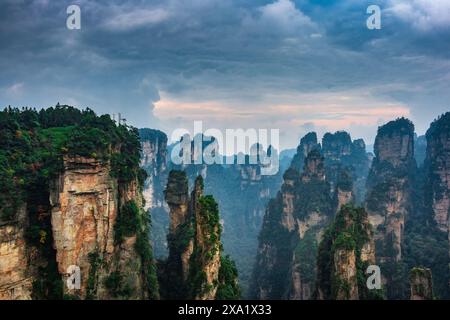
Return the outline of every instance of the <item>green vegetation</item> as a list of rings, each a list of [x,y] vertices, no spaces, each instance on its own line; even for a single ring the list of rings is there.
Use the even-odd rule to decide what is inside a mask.
[[[170,172],[165,195],[170,206],[188,205],[188,211],[179,225],[168,235],[169,251],[169,257],[162,265],[162,270],[159,274],[163,297],[169,299],[192,299],[204,296],[217,287],[215,298],[220,299],[236,299],[240,297],[240,290],[237,280],[237,270],[233,261],[228,257],[222,257],[223,248],[221,242],[221,228],[218,204],[211,195],[203,195],[204,184],[201,175],[196,178],[193,190],[189,200],[188,195],[187,177],[185,172],[173,170]],[[219,276],[216,282],[208,283],[205,268],[214,258],[220,258]],[[189,265],[186,271],[186,261]]]
[[[241,291],[239,285],[237,281],[238,276],[238,272],[235,264],[228,255],[221,257],[221,265],[219,271],[219,284],[216,295],[216,300],[231,300],[240,299]]]
[[[19,210],[26,210],[28,224],[26,232],[27,245],[36,248],[36,255],[33,259],[41,259],[47,263],[44,265],[30,260],[30,264],[38,265],[36,279],[33,284],[33,299],[52,299],[73,298],[69,296],[63,297],[63,283],[57,268],[56,255],[53,244],[50,214],[49,192],[51,183],[63,169],[63,158],[80,156],[94,158],[103,163],[111,165],[111,175],[121,183],[127,183],[136,179],[142,184],[145,179],[145,172],[139,168],[140,154],[140,143],[137,129],[123,125],[118,125],[107,115],[97,116],[91,109],[81,110],[68,106],[58,106],[38,111],[28,108],[20,109],[8,107],[0,113],[0,221],[10,223],[20,218],[18,214]],[[148,237],[148,222],[139,211],[136,203],[130,202],[121,206],[115,230],[115,242],[120,243],[125,236],[137,234],[136,246],[142,258],[151,298],[155,298],[157,294],[156,272]],[[98,254],[92,253],[89,258],[91,265],[88,282],[88,298],[94,298],[96,291],[96,275],[100,262]]]
[[[370,262],[361,260],[361,249],[370,241],[372,234],[371,227],[367,219],[367,214],[364,208],[357,208],[352,205],[344,205],[336,216],[335,220],[327,229],[319,246],[319,252],[317,262],[318,267],[317,290],[320,290],[324,299],[336,299],[338,292],[344,292],[349,297],[351,286],[347,281],[339,277],[334,269],[334,262],[335,254],[338,250],[351,251],[355,251],[356,263],[356,281],[360,299],[381,299],[383,295],[381,290],[368,290],[366,284],[366,277],[365,272]]]
[[[89,253],[88,257],[90,265],[88,279],[86,298],[87,300],[91,300],[94,299],[97,291],[97,272],[102,263],[99,254],[97,250],[94,251],[90,253]]]
[[[131,200],[123,204],[118,213],[114,227],[115,244],[121,244],[125,237],[129,237],[135,235],[139,230],[142,225],[142,218],[138,207],[135,201]]]

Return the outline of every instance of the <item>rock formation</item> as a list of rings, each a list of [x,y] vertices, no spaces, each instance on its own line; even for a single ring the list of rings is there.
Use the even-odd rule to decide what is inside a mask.
[[[366,211],[362,208],[356,208],[352,205],[344,205],[337,214],[334,222],[327,230],[319,246],[317,282],[316,298],[320,299],[347,300],[372,299],[381,294],[376,289],[373,293],[366,287],[366,278],[365,273],[368,266],[375,263],[375,246],[372,231]]]
[[[322,143],[322,153],[325,159],[326,174],[331,186],[332,191],[334,193],[339,176],[339,173],[343,170],[348,171],[353,182],[353,193],[355,202],[360,204],[364,200],[366,179],[369,171],[370,163],[366,150],[365,144],[363,140],[359,139],[352,141],[350,135],[344,131],[339,131],[333,134],[327,133],[323,136]]]
[[[425,163],[427,178],[427,192],[428,190],[427,200],[432,209],[432,215],[440,230],[445,232],[449,232],[450,204],[450,112],[442,116],[432,124],[426,135],[427,139],[427,151]]]
[[[432,274],[430,269],[426,268],[413,268],[410,273],[410,277],[411,295],[410,300],[431,300],[434,298],[433,295]]]
[[[161,264],[160,279],[163,297],[170,299],[189,299],[202,300],[239,298],[240,293],[237,281],[237,272],[233,263],[226,257],[222,257],[221,228],[218,206],[213,197],[203,195],[203,177],[197,176],[190,197],[188,193],[188,180],[185,172],[172,170],[169,175],[167,187],[165,191],[166,200],[170,208],[170,232],[168,236],[169,250],[169,257],[165,263]]]
[[[416,165],[414,157],[414,125],[406,118],[401,118],[379,127],[375,142],[375,155],[367,182],[366,208],[368,212],[370,221],[374,228],[378,262],[384,266],[384,273],[387,283],[388,297],[400,297],[401,293],[394,292],[401,286],[392,278],[397,274],[398,264],[402,258],[402,246],[404,239],[404,229],[406,220],[413,211],[412,191],[415,185]]]
[[[154,254],[156,258],[166,258],[168,253],[167,244],[167,232],[169,225],[169,209],[164,198],[164,190],[167,182],[168,170],[168,161],[167,136],[161,131],[146,128],[139,130],[141,145],[141,160],[140,165],[147,173],[147,178],[144,184],[143,195],[145,201],[145,205],[144,209],[148,211],[152,219],[152,239]]]
[[[314,132],[308,132],[305,136],[301,138],[299,146],[297,147],[297,151],[293,158],[291,163],[291,167],[295,169],[300,173],[303,171],[304,163],[306,158],[310,152],[314,149],[320,149],[320,145],[317,139],[317,134]]]
[[[275,175],[261,175],[261,169],[263,165],[258,158],[259,152],[269,152],[270,148],[263,150],[261,145],[257,144],[251,146],[249,155],[240,154],[229,158],[233,164],[217,164],[195,163],[194,160],[199,158],[199,151],[194,146],[195,137],[190,144],[192,160],[191,164],[181,165],[168,164],[168,169],[181,170],[186,172],[189,187],[192,188],[197,175],[203,176],[205,193],[212,195],[217,202],[221,211],[222,237],[224,249],[235,261],[239,271],[239,282],[242,287],[244,296],[246,296],[258,243],[257,239],[261,226],[266,206],[270,198],[274,196],[276,192],[280,188],[282,179],[282,170]],[[204,148],[212,145],[215,139],[211,137],[205,137]],[[218,147],[215,151],[224,163],[226,157],[219,154]],[[153,230],[159,227],[159,223],[153,219]],[[238,157],[245,163],[238,163]],[[254,163],[250,162],[252,156]],[[198,135],[197,140],[202,136]]]
[[[309,299],[312,295],[315,283],[317,244],[325,227],[333,214],[332,201],[330,194],[330,187],[325,178],[324,160],[317,148],[313,148],[306,157],[301,175],[292,165],[284,174],[284,182],[278,195],[269,202],[260,236],[260,241],[256,264],[255,264],[252,288],[252,294],[255,299]],[[293,159],[297,159],[302,156],[297,154]],[[299,147],[299,153],[305,149]]]
[[[0,181],[8,186],[6,199],[3,192],[0,199],[0,299],[158,299],[158,289],[155,266],[150,245],[148,220],[142,208],[141,186],[143,182],[143,174],[139,168],[139,142],[136,130],[130,127],[118,125],[106,115],[98,117],[89,109],[83,111],[67,106],[58,106],[54,108],[44,109],[39,112],[32,109],[9,109],[0,113],[0,121],[6,120],[6,125],[1,125],[1,132],[9,148],[2,147],[0,153]]]
[[[71,290],[64,286],[66,294],[73,294],[82,298],[91,298],[108,299],[118,297],[122,298],[141,299],[148,297],[145,281],[142,277],[143,265],[141,258],[135,248],[139,230],[118,240],[117,236],[119,220],[118,216],[128,202],[133,202],[138,208],[142,206],[142,200],[138,184],[134,181],[125,185],[112,178],[109,166],[102,163],[95,159],[77,157],[64,159],[64,170],[54,184],[50,193],[52,229],[59,273],[63,276],[67,274],[70,266],[78,266],[81,271],[81,290]],[[127,279],[117,279],[117,286],[109,290],[107,282],[112,275],[119,278],[119,274]],[[143,211],[138,209],[134,214],[143,215]],[[126,294],[121,292],[121,286],[126,287]],[[137,219],[146,221],[144,216]]]
[[[31,299],[32,287],[33,278],[28,267],[28,260],[27,249],[25,241],[25,231],[27,224],[26,208],[24,206],[18,209],[16,220],[12,221],[4,221],[0,222],[0,300],[26,300]]]

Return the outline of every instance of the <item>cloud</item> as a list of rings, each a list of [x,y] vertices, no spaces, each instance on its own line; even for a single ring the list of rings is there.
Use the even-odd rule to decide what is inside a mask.
[[[24,83],[22,82],[18,82],[20,83],[15,83],[7,87],[5,90],[6,95],[13,98],[18,97],[22,95],[24,90]]]
[[[361,90],[306,93],[293,93],[281,95],[263,94],[262,100],[257,102],[249,102],[220,100],[190,99],[173,97],[163,92],[159,101],[155,103],[154,113],[166,128],[179,128],[181,124],[188,129],[193,126],[194,121],[203,121],[205,128],[216,128],[220,130],[243,128],[266,129],[280,129],[283,139],[281,143],[283,148],[295,147],[298,142],[298,137],[310,130],[315,130],[320,134],[342,130],[347,130],[355,134],[363,138],[368,142],[373,142],[377,127],[381,124],[401,116],[410,116],[410,110],[407,106],[385,98],[376,98],[365,90]]]
[[[167,10],[161,8],[151,9],[133,9],[127,12],[122,12],[123,8],[117,13],[113,14],[107,18],[103,25],[103,27],[109,30],[114,31],[126,31],[144,27],[152,26],[160,23],[167,20],[171,16]]]
[[[282,29],[289,32],[296,31],[302,28],[306,27],[310,27],[314,26],[314,25],[310,18],[298,9],[295,6],[294,2],[287,0],[279,0],[273,3],[268,4],[258,9],[261,13],[261,20],[269,24],[277,26]]]
[[[296,146],[299,133],[311,126],[319,131],[349,129],[353,135],[373,139],[378,123],[402,115],[409,115],[422,134],[438,114],[448,110],[450,67],[449,1],[401,0],[379,0],[381,7],[385,9],[381,31],[368,30],[365,25],[368,0],[327,1],[297,0],[193,0],[145,1],[117,0],[99,1],[77,0],[82,10],[82,30],[70,31],[65,28],[66,8],[73,0],[48,1],[44,0],[24,1],[0,0],[0,39],[0,101],[7,105],[49,106],[69,100],[81,107],[89,106],[100,113],[121,113],[135,126],[157,127],[170,133],[173,128],[191,126],[193,120],[204,119],[212,127],[264,127],[283,128],[285,145]]]
[[[412,24],[412,26],[422,31],[429,31],[436,28],[448,28],[450,25],[450,1],[446,0],[389,0],[389,7],[384,11],[392,13],[402,20]]]

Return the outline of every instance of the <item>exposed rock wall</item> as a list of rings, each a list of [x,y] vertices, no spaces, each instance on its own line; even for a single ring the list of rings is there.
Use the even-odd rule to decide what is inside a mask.
[[[325,159],[326,174],[331,186],[332,192],[334,192],[339,179],[339,175],[342,170],[346,170],[350,175],[353,182],[353,194],[355,203],[360,203],[364,200],[366,179],[369,171],[370,163],[369,158],[366,152],[366,147],[363,139],[357,139],[352,142],[350,134],[344,131],[339,131],[333,134],[327,132],[322,139],[322,153]]]
[[[211,300],[216,298],[222,285],[237,288],[237,279],[233,276],[226,276],[227,280],[221,279],[220,275],[222,264],[221,226],[218,205],[212,196],[204,195],[203,177],[197,176],[190,197],[188,193],[188,179],[185,172],[172,170],[169,175],[168,183],[165,193],[166,200],[170,208],[171,223],[169,237],[169,256],[167,260],[162,266],[160,274],[161,283],[163,287],[163,297],[170,299],[182,299]],[[225,259],[226,263],[234,264],[227,259]],[[221,291],[220,295],[225,294]]]
[[[410,277],[411,295],[410,300],[431,300],[434,298],[433,295],[432,274],[430,269],[426,268],[413,268],[410,273]]]
[[[139,206],[142,202],[137,183],[133,182],[127,185],[118,185],[117,179],[111,178],[109,165],[94,159],[78,157],[65,157],[64,162],[64,169],[51,188],[50,197],[52,208],[52,229],[59,273],[66,276],[70,266],[78,266],[81,271],[81,288],[71,290],[64,286],[65,293],[76,295],[82,298],[98,298],[103,299],[112,298],[104,284],[107,278],[114,272],[119,272],[127,275],[127,286],[131,289],[127,298],[138,299],[146,296],[140,258],[135,249],[136,235],[126,237],[119,245],[115,241],[115,226],[119,209],[128,201],[134,200]]]
[[[432,215],[440,230],[447,232],[449,231],[450,207],[450,113],[447,113],[432,124],[426,135],[427,141],[427,152],[425,162],[427,178],[428,198],[427,200],[432,209]]]
[[[27,226],[26,206],[21,206],[17,212],[15,221],[0,221],[0,300],[26,300],[31,299],[32,285],[33,278],[29,268],[27,248],[25,240],[25,230]]]
[[[402,257],[401,244],[402,246],[405,220],[412,211],[412,189],[414,185],[414,177],[416,173],[416,165],[414,157],[414,126],[409,120],[402,118],[391,122],[379,128],[375,143],[375,156],[368,179],[366,206],[370,220],[375,229],[375,238],[381,248],[378,258],[382,261],[399,261]]]
[[[305,159],[301,175],[297,170],[294,162],[284,175],[284,182],[278,195],[269,202],[260,236],[260,241],[256,264],[255,263],[252,291],[253,297],[259,299],[309,299],[314,291],[315,277],[315,265],[317,250],[317,244],[332,214],[332,200],[330,194],[330,187],[325,178],[324,160],[314,142],[314,146]],[[297,153],[294,159],[300,159],[305,148],[303,143],[298,149],[301,154]],[[302,143],[309,139],[303,138]],[[309,134],[308,138],[315,137]]]
[[[319,249],[316,298],[321,299],[352,300],[367,299],[371,299],[376,296],[367,289],[365,281],[365,273],[368,266],[375,263],[375,248],[372,230],[366,212],[363,208],[356,208],[351,205],[344,205],[337,214],[334,223],[328,228],[320,245]]]
[[[148,211],[152,218],[152,240],[154,253],[156,258],[162,258],[167,256],[168,249],[166,240],[169,223],[169,209],[164,198],[164,190],[167,183],[168,169],[168,160],[169,158],[167,146],[167,137],[162,131],[150,129],[139,129],[141,144],[141,159],[140,166],[147,172],[147,178],[144,183],[143,194],[145,205],[144,209]]]

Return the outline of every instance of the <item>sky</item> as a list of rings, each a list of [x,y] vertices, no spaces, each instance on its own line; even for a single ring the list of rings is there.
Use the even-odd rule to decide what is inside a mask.
[[[99,0],[0,0],[0,107],[49,107],[59,103],[83,108],[88,107],[99,113],[121,113],[132,126],[162,129],[169,135],[177,128],[193,129],[193,121],[202,120],[204,128],[279,129],[281,149],[296,147],[300,137],[311,130],[321,135],[328,131],[347,130],[355,138],[364,138],[367,144],[372,144],[379,125],[401,116],[407,117],[415,123],[417,134],[423,134],[438,115],[450,110],[450,0],[342,0],[167,0],[163,1]],[[66,26],[67,6],[77,4],[81,10],[81,30],[69,30]],[[366,25],[368,6],[373,4],[381,7],[381,30],[369,30]]]

